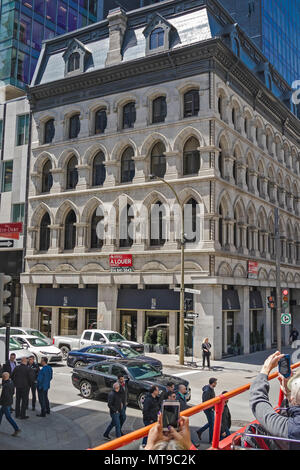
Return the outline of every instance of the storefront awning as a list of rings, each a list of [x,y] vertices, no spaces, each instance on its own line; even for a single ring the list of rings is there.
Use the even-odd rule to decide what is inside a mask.
[[[147,289],[143,290],[135,289],[119,289],[118,294],[118,299],[117,308],[127,310],[149,310],[172,311],[180,311],[180,293],[167,289]]]
[[[259,310],[264,309],[263,303],[260,291],[250,291],[249,305],[249,309],[252,310]]]
[[[239,311],[240,309],[240,305],[238,293],[236,290],[230,290],[232,289],[227,290],[223,289],[222,294],[222,310],[225,311]]]
[[[49,307],[82,308],[97,308],[98,298],[98,293],[97,289],[82,289],[73,287],[75,288],[37,288],[36,307]]]

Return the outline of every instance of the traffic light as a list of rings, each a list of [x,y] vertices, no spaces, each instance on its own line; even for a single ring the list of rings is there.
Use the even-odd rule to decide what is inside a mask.
[[[282,309],[284,310],[288,308],[289,306],[289,293],[288,289],[284,289],[283,291],[282,289]]]
[[[10,291],[5,289],[5,285],[12,281],[12,280],[11,276],[6,275],[2,273],[0,273],[0,324],[4,324],[4,316],[10,313],[10,308],[9,306],[5,304],[6,300],[11,296],[11,292]]]
[[[275,298],[274,296],[270,296],[268,298],[267,296],[268,303],[268,307],[271,309],[275,309],[276,307]]]

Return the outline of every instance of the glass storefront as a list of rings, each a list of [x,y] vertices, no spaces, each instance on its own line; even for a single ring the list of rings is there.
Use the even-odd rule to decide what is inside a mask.
[[[48,337],[51,337],[52,319],[52,309],[50,308],[40,308],[39,311],[39,327],[40,331]]]
[[[137,341],[137,311],[120,311],[120,333],[127,339],[131,341]]]
[[[97,310],[95,309],[86,309],[85,312],[85,329],[96,329],[97,327]]]
[[[223,336],[223,354],[225,355],[234,353],[233,352],[233,346],[235,342],[234,331],[235,324],[234,311],[223,311],[223,326],[222,330]]]
[[[166,333],[167,345],[169,342],[169,314],[168,312],[164,312],[150,311],[151,312],[146,312],[146,330],[148,329],[150,332],[152,341],[152,345],[157,343],[157,339],[158,331],[163,329]]]
[[[60,308],[59,311],[59,335],[64,336],[73,335],[77,335],[78,315],[78,311],[77,309],[65,308]]]

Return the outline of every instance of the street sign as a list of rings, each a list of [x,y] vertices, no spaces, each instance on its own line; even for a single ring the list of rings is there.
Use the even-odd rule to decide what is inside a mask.
[[[284,325],[291,325],[292,321],[291,314],[287,313],[283,313],[282,315],[281,313],[281,324]]]
[[[14,245],[14,241],[12,240],[0,240],[0,248],[12,248]]]
[[[194,318],[192,319],[196,318],[199,318],[199,314],[195,313],[187,313],[186,316],[188,318]]]
[[[197,294],[201,294],[201,291],[193,289],[187,288],[185,288],[184,291],[186,293]],[[176,292],[180,292],[182,290],[178,287],[175,287],[173,290]]]

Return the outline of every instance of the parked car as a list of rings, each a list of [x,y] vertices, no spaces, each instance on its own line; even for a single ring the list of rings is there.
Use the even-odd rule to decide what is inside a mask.
[[[28,335],[13,335],[12,337],[16,339],[21,344],[24,349],[26,349],[35,356],[36,361],[40,364],[42,357],[48,357],[48,364],[52,364],[62,362],[63,358],[61,351],[56,347],[52,345],[50,346],[42,339],[34,336]]]
[[[21,345],[18,341],[11,337],[10,336],[9,347],[9,354],[12,353],[16,354],[16,361],[19,365],[20,363],[22,358],[24,357],[28,357],[32,354],[31,353],[23,349]],[[5,363],[6,362],[5,357],[5,348],[6,336],[0,334],[0,370],[2,373],[2,367]]]
[[[79,350],[74,350],[68,353],[67,360],[67,365],[70,367],[83,367],[88,364],[101,361],[115,359],[138,359],[150,364],[158,369],[162,369],[162,363],[158,360],[147,356],[141,355],[133,349],[127,346],[118,345],[116,346],[111,345],[90,346],[83,348]]]
[[[177,391],[179,383],[186,385],[188,392],[188,400],[190,400],[191,394],[188,381],[175,376],[164,374],[150,364],[146,363],[142,360],[132,359],[125,359],[114,361],[110,360],[96,363],[80,368],[73,369],[72,382],[75,388],[79,389],[82,396],[88,400],[98,395],[103,395],[107,396],[112,389],[113,383],[115,383],[119,374],[125,375],[128,385],[128,398],[130,403],[137,405],[142,410],[145,396],[153,385],[157,385],[161,393],[167,390],[167,383],[171,381],[175,384],[175,391]]]
[[[52,344],[52,340],[45,335],[43,333],[36,329],[24,327],[10,327],[10,335],[30,335],[38,337],[44,340],[50,345]],[[4,327],[0,328],[0,334],[6,334],[6,329],[7,328]]]
[[[126,340],[126,338],[119,333],[114,331],[106,330],[99,330],[101,329],[94,330],[88,329],[90,330],[84,330],[81,336],[53,336],[53,344],[58,347],[61,351],[65,360],[70,350],[77,350],[87,346],[103,344],[113,343],[124,346],[128,346],[130,347],[139,353],[144,353],[144,345],[141,343],[134,342]]]

